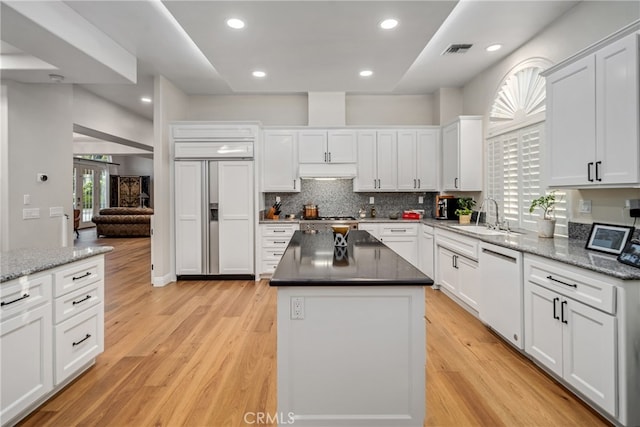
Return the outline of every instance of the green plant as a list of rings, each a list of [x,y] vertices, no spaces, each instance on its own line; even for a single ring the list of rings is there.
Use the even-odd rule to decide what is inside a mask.
[[[472,209],[475,205],[476,203],[474,199],[469,197],[463,197],[458,199],[457,204],[459,209],[455,210],[455,214],[459,216],[462,215],[468,215],[472,214],[473,210]]]
[[[553,211],[556,199],[555,196],[555,191],[552,191],[548,194],[540,197],[536,199],[532,200],[531,205],[529,209],[529,213],[533,213],[536,207],[542,208],[543,212],[543,219],[552,219],[551,215]]]

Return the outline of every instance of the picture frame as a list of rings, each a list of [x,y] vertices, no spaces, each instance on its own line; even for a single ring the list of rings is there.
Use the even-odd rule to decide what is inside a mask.
[[[590,234],[585,246],[586,249],[617,255],[621,253],[632,236],[634,230],[634,226],[626,226],[597,223],[593,223]]]
[[[625,246],[622,252],[618,255],[617,260],[622,263],[633,266],[640,269],[640,240],[630,240]]]

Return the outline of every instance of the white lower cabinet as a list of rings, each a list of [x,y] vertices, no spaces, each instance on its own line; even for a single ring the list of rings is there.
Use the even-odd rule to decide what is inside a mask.
[[[289,242],[295,231],[299,229],[299,223],[284,224],[282,223],[275,223],[271,224],[260,224],[260,237],[261,241],[260,254],[261,259],[260,264],[260,275],[271,275],[275,270],[287,247]]]
[[[96,256],[31,276],[25,276],[0,285],[0,356],[1,370],[0,419],[3,425],[13,424],[25,416],[45,399],[61,389],[72,379],[90,366],[96,357],[104,348],[104,256]]]
[[[525,351],[543,366],[564,380],[598,406],[613,416],[617,415],[617,322],[615,314],[601,311],[607,300],[612,300],[616,289],[607,283],[587,280],[580,276],[572,277],[571,271],[564,266],[559,266],[549,261],[532,261],[525,256],[525,288],[524,297]],[[591,300],[598,309],[577,300],[579,299]],[[603,297],[599,302],[595,294]]]
[[[360,223],[357,229],[367,231],[372,235],[414,266],[419,268],[418,245],[418,223],[381,222],[379,223]]]
[[[423,224],[421,226],[421,231],[419,241],[419,268],[423,273],[431,278],[435,278],[434,257],[434,232],[433,227]]]
[[[52,328],[51,275],[29,280],[16,280],[2,284],[0,291],[1,310],[0,325],[0,363],[1,371],[0,418],[3,424],[17,416],[39,400],[53,389]]]
[[[436,273],[436,284],[444,288],[448,293],[462,302],[469,308],[477,313],[480,309],[480,299],[482,290],[478,258],[478,240],[443,230],[436,230],[436,262],[437,266]]]

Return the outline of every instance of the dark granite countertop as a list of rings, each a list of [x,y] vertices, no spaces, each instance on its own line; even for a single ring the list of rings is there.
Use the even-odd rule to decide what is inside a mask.
[[[106,246],[99,246],[95,247],[78,248],[70,247],[40,248],[23,249],[4,252],[0,252],[0,283],[53,268],[112,251],[114,247]]]
[[[295,232],[287,248],[270,281],[270,286],[314,286],[349,285],[354,286],[387,285],[433,285],[433,280],[421,272],[407,261],[365,231],[354,230],[349,233],[346,247],[334,247],[333,232],[323,231],[313,234],[301,231]]]
[[[520,230],[516,233],[506,233],[502,235],[480,235],[465,231],[461,228],[453,229],[451,225],[459,225],[457,221],[441,221],[433,219],[424,219],[423,223],[432,226],[472,237],[481,241],[554,260],[571,265],[601,273],[623,280],[640,280],[640,269],[618,262],[616,257],[618,256],[585,249],[585,240],[573,239],[557,236],[553,238],[539,238],[535,232]]]

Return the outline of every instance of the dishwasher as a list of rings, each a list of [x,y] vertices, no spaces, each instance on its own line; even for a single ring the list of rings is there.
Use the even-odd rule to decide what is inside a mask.
[[[523,328],[523,258],[520,252],[499,246],[481,242],[479,259],[482,294],[480,302],[479,313],[480,318],[483,322],[513,345],[520,349],[524,349]]]

